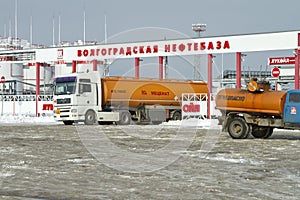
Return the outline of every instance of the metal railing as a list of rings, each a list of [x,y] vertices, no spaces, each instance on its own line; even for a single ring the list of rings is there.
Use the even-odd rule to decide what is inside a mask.
[[[30,101],[36,101],[36,95],[0,95],[0,101]],[[51,95],[39,95],[38,97],[38,101],[53,101],[53,96]]]

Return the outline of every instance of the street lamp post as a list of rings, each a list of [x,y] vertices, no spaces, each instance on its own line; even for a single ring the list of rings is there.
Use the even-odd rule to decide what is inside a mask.
[[[200,78],[200,55],[195,55],[194,62],[194,80],[199,80]],[[192,24],[192,30],[198,35],[196,36],[200,38],[201,34],[201,32],[207,31],[206,30],[206,24],[202,24],[198,23],[196,24]]]

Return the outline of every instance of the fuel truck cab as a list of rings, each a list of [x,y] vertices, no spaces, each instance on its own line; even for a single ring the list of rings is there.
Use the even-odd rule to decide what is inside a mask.
[[[290,127],[295,128],[297,127],[300,128],[300,90],[290,90],[287,92],[286,99],[286,103],[285,101],[283,120],[284,122],[286,127]]]
[[[60,76],[55,78],[54,103],[54,117],[56,121],[62,121],[66,125],[70,125],[74,123],[72,122],[82,121],[86,124],[91,124],[95,122],[96,112],[101,110],[101,92],[99,92],[100,82],[98,81],[99,77],[96,73],[75,73],[73,74]],[[118,120],[118,116],[113,114],[109,116],[111,116],[114,120]]]
[[[289,129],[299,129],[300,125],[300,90],[278,91],[271,91],[270,86],[268,82],[258,82],[257,79],[252,79],[247,86],[247,89],[240,89],[236,88],[232,89],[223,89],[218,92],[216,96],[216,108],[221,111],[222,115],[219,119],[220,124],[223,126],[223,131],[227,131],[232,138],[237,139],[243,139],[248,137],[250,133],[256,138],[267,138],[271,136],[274,128]]]

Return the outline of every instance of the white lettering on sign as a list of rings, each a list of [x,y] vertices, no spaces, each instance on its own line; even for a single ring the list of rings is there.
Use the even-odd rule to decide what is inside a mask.
[[[291,65],[295,64],[295,57],[278,57],[274,58],[269,58],[269,65]]]
[[[280,74],[280,69],[276,67],[272,69],[271,73],[273,77],[278,77]]]

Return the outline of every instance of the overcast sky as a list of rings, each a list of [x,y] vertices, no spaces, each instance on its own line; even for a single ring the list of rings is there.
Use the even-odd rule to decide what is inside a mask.
[[[207,29],[206,36],[217,35],[237,34],[259,32],[264,32],[290,30],[300,29],[299,11],[300,5],[300,1],[296,0],[287,0],[283,1],[277,0],[191,0],[184,1],[156,0],[147,1],[139,0],[114,1],[116,0],[105,1],[100,0],[17,0],[18,8],[18,37],[22,38],[29,39],[30,15],[33,19],[33,39],[34,43],[39,43],[52,44],[52,22],[54,17],[56,25],[56,35],[58,28],[58,16],[61,15],[61,40],[68,41],[78,40],[83,38],[83,17],[84,9],[86,12],[86,39],[101,41],[104,39],[104,16],[107,15],[108,34],[113,35],[130,29],[144,27],[160,27],[176,30],[190,36],[194,35],[191,29],[191,23],[207,23]],[[14,36],[14,26],[15,0],[1,0],[0,13],[2,26],[0,26],[0,34],[4,35],[4,27],[6,23],[8,35],[9,23],[10,19],[12,22],[12,33]]]
[[[53,18],[55,22],[55,40],[58,41],[58,16],[61,16],[61,41],[73,41],[83,39],[83,14],[85,10],[86,16],[86,40],[93,41],[91,40],[104,41],[104,17],[106,14],[107,20],[107,28],[109,37],[131,29],[146,27],[157,27],[175,30],[189,37],[195,36],[191,28],[191,23],[203,23],[207,24],[207,30],[202,36],[213,36],[252,33],[294,30],[300,30],[300,22],[299,18],[300,0],[287,0],[283,1],[277,0],[190,0],[182,1],[160,0],[142,1],[144,0],[133,0],[119,1],[111,0],[107,1],[101,0],[17,0],[18,20],[17,37],[29,40],[30,17],[32,16],[33,20],[33,43],[51,45],[53,38],[52,30]],[[15,0],[0,0],[0,35],[8,35],[11,30],[12,36],[15,36]],[[255,61],[255,59],[249,58],[251,66]],[[11,20],[11,28],[10,30],[9,26]],[[259,65],[265,63],[256,63]]]

